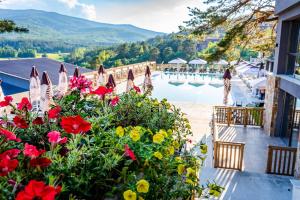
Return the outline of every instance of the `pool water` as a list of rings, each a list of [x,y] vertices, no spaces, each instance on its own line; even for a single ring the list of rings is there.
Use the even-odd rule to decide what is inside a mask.
[[[28,89],[20,88],[22,87],[17,87],[13,85],[3,82],[2,83],[1,85],[4,95],[10,95],[23,92],[28,91]]]
[[[224,92],[223,81],[221,74],[199,74],[167,73],[159,72],[152,75],[152,78],[154,89],[151,96],[160,100],[165,98],[172,102],[184,102],[202,104],[223,105]],[[229,105],[233,102],[230,94],[229,93]]]

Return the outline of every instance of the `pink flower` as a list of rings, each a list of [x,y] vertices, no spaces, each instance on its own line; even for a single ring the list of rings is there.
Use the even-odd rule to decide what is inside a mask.
[[[113,98],[110,103],[112,106],[116,106],[117,105],[119,101],[119,97],[117,96]]]
[[[67,138],[65,137],[61,138],[61,133],[57,131],[52,131],[47,134],[48,140],[51,144],[63,144],[67,142]]]
[[[23,97],[21,101],[17,106],[18,109],[21,110],[25,109],[26,110],[31,110],[32,108],[32,106],[30,102],[27,97]]]
[[[92,87],[92,82],[87,79],[86,77],[81,75],[81,76],[78,77],[74,76],[70,79],[69,84],[69,85],[71,89],[77,89],[81,91],[83,93],[90,91],[91,91]]]
[[[135,161],[136,159],[134,152],[129,148],[128,144],[125,144],[125,155],[131,158],[131,160]]]
[[[41,155],[46,151],[44,150],[38,150],[36,146],[32,145],[30,145],[27,143],[26,142],[23,152],[23,154],[28,157],[33,158],[39,157]]]

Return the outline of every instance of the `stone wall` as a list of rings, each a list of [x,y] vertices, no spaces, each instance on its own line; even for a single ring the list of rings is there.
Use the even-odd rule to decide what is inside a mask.
[[[266,93],[265,99],[265,103],[264,108],[265,108],[264,117],[264,129],[267,134],[271,136],[274,136],[275,119],[276,117],[278,102],[278,95],[279,87],[278,89],[279,83],[279,78],[274,76],[273,74],[269,74],[267,78]]]

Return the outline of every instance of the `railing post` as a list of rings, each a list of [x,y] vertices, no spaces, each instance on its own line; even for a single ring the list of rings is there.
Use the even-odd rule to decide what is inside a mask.
[[[262,129],[264,126],[264,109],[261,109],[260,112],[260,125]]]
[[[231,120],[232,115],[232,112],[231,107],[228,107],[227,110],[227,125],[230,126],[232,118]]]
[[[244,121],[243,119],[244,126],[245,128],[248,124],[248,109],[246,108],[244,108]]]
[[[217,152],[219,151],[218,148],[218,143],[216,140],[214,143],[214,151],[213,149],[214,153],[214,159],[213,157],[214,163],[214,168],[217,168],[218,166],[218,161]]]
[[[270,173],[271,171],[273,159],[273,154],[272,147],[270,146],[268,146],[268,155],[267,166],[266,173]]]

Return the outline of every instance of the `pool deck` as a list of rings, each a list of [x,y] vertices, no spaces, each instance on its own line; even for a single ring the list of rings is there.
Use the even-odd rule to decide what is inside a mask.
[[[225,141],[246,142],[245,148],[244,169],[242,172],[234,170],[213,168],[212,155],[212,140],[210,123],[212,115],[213,106],[207,105],[172,102],[175,105],[181,108],[184,113],[186,113],[191,125],[194,134],[192,138],[193,144],[205,139],[206,139],[209,154],[206,160],[204,168],[202,169],[200,178],[201,184],[205,184],[209,181],[214,181],[226,189],[218,199],[223,200],[286,200],[291,199],[292,192],[291,191],[292,187],[290,180],[294,177],[270,175],[265,173],[267,158],[267,149],[268,145],[277,145],[284,146],[284,142],[280,139],[267,136],[261,128],[247,128],[235,126],[228,126],[218,125],[217,128],[219,131],[219,138]]]

